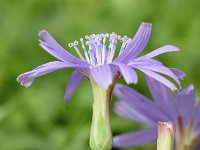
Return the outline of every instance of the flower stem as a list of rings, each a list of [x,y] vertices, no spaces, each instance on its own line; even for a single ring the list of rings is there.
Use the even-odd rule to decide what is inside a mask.
[[[94,95],[93,110],[92,123],[90,135],[90,146],[92,150],[110,150],[112,147],[112,137],[110,121],[110,103],[113,86],[111,86],[107,89],[102,88],[101,86],[96,83],[93,79],[90,79],[92,85],[93,95]]]

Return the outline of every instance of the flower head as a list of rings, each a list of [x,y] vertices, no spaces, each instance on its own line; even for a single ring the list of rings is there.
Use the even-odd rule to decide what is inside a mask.
[[[65,97],[65,101],[69,100],[73,94],[75,90],[79,84],[84,78],[84,76],[94,79],[99,85],[106,89],[113,84],[114,80],[119,79],[115,76],[123,76],[127,83],[137,83],[137,74],[135,68],[139,70],[155,79],[164,84],[173,90],[177,89],[175,85],[167,79],[159,74],[167,75],[176,81],[180,86],[179,78],[182,78],[182,72],[174,68],[169,68],[165,67],[162,63],[154,59],[154,57],[160,54],[167,52],[174,52],[179,50],[174,46],[170,45],[164,46],[155,50],[150,53],[140,57],[137,57],[145,48],[149,40],[151,32],[152,25],[148,23],[142,23],[139,28],[132,40],[126,36],[120,36],[114,33],[108,34],[94,34],[89,36],[85,36],[85,41],[82,37],[80,40],[80,44],[76,41],[69,44],[69,47],[73,47],[77,53],[80,58],[77,58],[68,52],[61,46],[54,39],[48,32],[44,30],[39,33],[39,35],[42,39],[39,45],[46,51],[53,56],[59,60],[55,61],[44,64],[30,71],[20,75],[17,79],[23,86],[27,87],[31,85],[34,79],[38,77],[49,73],[58,70],[66,68],[74,68],[75,70],[72,74],[69,81],[66,91]],[[117,45],[121,45],[121,47],[117,49]]]
[[[177,89],[175,85],[167,79],[159,74],[163,74],[168,76],[175,80],[180,86],[179,78],[182,78],[182,72],[173,68],[167,68],[160,63],[152,58],[162,53],[169,52],[178,51],[178,48],[170,45],[162,47],[144,56],[136,58],[144,49],[146,46],[150,37],[152,25],[148,23],[142,23],[133,39],[131,39],[125,36],[122,37],[114,33],[108,34],[94,34],[89,36],[85,36],[85,39],[81,38],[80,41],[80,45],[78,41],[69,44],[69,47],[73,47],[80,58],[77,58],[68,52],[56,42],[52,36],[46,31],[42,31],[38,34],[43,40],[40,41],[40,46],[50,54],[59,60],[57,61],[49,62],[19,76],[16,80],[26,87],[30,86],[34,79],[38,77],[60,69],[69,68],[74,68],[75,70],[70,77],[65,94],[65,101],[69,100],[77,87],[84,78],[85,77],[89,78],[91,83],[94,97],[93,110],[92,125],[90,135],[90,147],[95,150],[109,150],[112,146],[112,137],[109,114],[111,96],[114,85],[121,75],[122,75],[127,83],[137,83],[137,74],[135,69],[141,70],[143,72],[174,90]],[[121,45],[117,54],[117,46],[121,44]]]
[[[184,89],[180,91],[174,96],[165,86],[154,79],[146,76],[146,80],[150,91],[153,98],[153,101],[142,95],[136,91],[126,86],[118,85],[115,88],[115,93],[119,99],[115,106],[115,111],[120,115],[124,117],[143,124],[148,127],[144,129],[139,131],[121,135],[114,137],[114,145],[118,147],[127,147],[140,145],[156,140],[157,136],[157,128],[156,128],[158,121],[167,122],[175,122],[176,129],[175,140],[176,148],[177,150],[192,149],[196,147],[200,146],[200,116],[199,118],[200,110],[200,99],[196,104],[195,98],[195,94],[193,84]]]

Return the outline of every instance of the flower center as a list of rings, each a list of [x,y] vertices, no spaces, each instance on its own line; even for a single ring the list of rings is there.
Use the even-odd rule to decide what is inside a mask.
[[[121,45],[120,51],[118,55],[119,55],[125,50],[129,43],[130,43],[131,39],[126,36],[121,37],[121,36],[114,33],[114,32],[110,34],[106,33],[107,34],[93,34],[89,36],[87,34],[85,37],[85,42],[83,38],[80,39],[82,49],[83,49],[84,54],[83,56],[78,47],[78,41],[74,41],[73,43],[69,43],[68,46],[70,47],[74,47],[75,50],[81,59],[88,62],[89,63],[93,66],[98,66],[104,64],[111,63],[113,60],[117,46],[119,40]]]
[[[178,127],[177,134],[178,132],[177,140],[178,138],[176,145],[177,148],[175,149],[180,150],[193,149],[196,145],[197,143],[195,141],[198,136],[194,134],[194,122],[192,121],[194,121],[192,118],[188,125],[185,126],[183,122],[182,116],[181,118],[180,115],[177,119],[177,129]]]

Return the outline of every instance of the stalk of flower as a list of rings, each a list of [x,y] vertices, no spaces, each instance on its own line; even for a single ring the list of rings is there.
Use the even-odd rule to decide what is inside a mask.
[[[148,23],[142,23],[139,28],[133,39],[129,38],[126,36],[120,36],[114,33],[108,34],[94,34],[80,39],[80,45],[78,41],[69,44],[69,46],[75,50],[79,58],[77,58],[68,52],[56,42],[52,36],[48,32],[44,30],[39,33],[39,36],[44,40],[40,40],[40,46],[51,55],[58,59],[58,61],[49,62],[19,76],[17,79],[22,85],[26,87],[30,86],[35,78],[57,70],[68,68],[74,68],[75,70],[70,77],[66,90],[64,99],[66,103],[72,96],[78,86],[84,78],[88,78],[91,83],[94,97],[93,112],[90,143],[91,148],[95,150],[107,150],[111,149],[112,141],[111,127],[109,113],[112,90],[118,80],[122,75],[127,84],[133,83],[137,83],[138,78],[135,69],[137,69],[157,80],[171,89],[176,90],[177,88],[174,84],[160,74],[166,75],[174,79],[180,86],[179,75],[182,72],[177,69],[165,67],[162,63],[154,59],[155,56],[168,52],[175,52],[179,49],[171,45],[164,46],[155,50],[150,53],[140,57],[137,57],[144,49],[149,41],[152,25]],[[121,45],[120,48],[116,45]]]
[[[142,145],[156,140],[158,136],[156,127],[158,121],[165,122],[174,122],[176,127],[175,140],[175,146],[174,146],[176,150],[200,150],[200,116],[199,118],[200,110],[200,100],[195,100],[195,94],[193,84],[180,91],[175,95],[165,86],[154,79],[150,77],[146,76],[146,80],[150,91],[153,98],[153,101],[142,95],[136,91],[126,86],[120,85],[116,85],[114,92],[119,99],[115,106],[115,111],[121,116],[127,118],[145,125],[147,127],[138,131],[127,133],[120,135],[114,137],[113,142],[115,147],[129,147]]]
[[[174,123],[170,122],[158,122],[158,131],[157,146],[157,150],[172,150],[173,148],[174,143],[175,127]]]

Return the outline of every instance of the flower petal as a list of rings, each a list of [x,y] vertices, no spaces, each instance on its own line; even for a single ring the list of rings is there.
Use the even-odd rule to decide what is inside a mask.
[[[159,107],[163,109],[166,113],[170,117],[171,121],[176,121],[176,117],[179,113],[177,109],[177,106],[175,102],[175,99],[170,90],[165,86],[163,84],[156,80],[148,76],[145,76],[146,80],[147,83],[152,96],[153,96],[154,99],[159,106]],[[165,106],[167,107],[163,107],[163,105]]]
[[[38,77],[49,73],[60,69],[67,68],[84,68],[79,65],[75,65],[71,63],[56,61],[52,62],[50,62],[42,65],[36,68],[31,71],[24,73],[19,76],[18,75],[17,81],[20,82],[23,86],[28,87],[32,84],[33,80]]]
[[[194,150],[200,150],[200,144],[198,144],[195,148]]]
[[[191,117],[193,113],[194,109],[194,104],[195,96],[194,87],[195,86],[191,85],[181,91],[176,95],[176,103],[177,103],[180,114],[184,121],[184,123],[186,123],[187,124]]]
[[[94,80],[101,86],[106,89],[112,84],[113,76],[112,71],[110,66],[106,64],[107,65],[96,66],[98,67],[91,68],[91,74]]]
[[[185,73],[180,70],[176,68],[169,68],[179,79],[183,79],[186,75]]]
[[[75,70],[71,75],[68,82],[64,98],[64,101],[67,102],[73,95],[76,89],[84,78],[84,75],[79,72],[80,71]]]
[[[152,28],[152,24],[148,23],[142,23],[139,28],[137,32],[132,40],[127,47],[121,54],[121,55],[114,60],[117,62],[127,62],[132,59],[133,59],[143,51],[147,44],[149,40],[151,33]]]
[[[132,106],[131,106],[126,102],[122,99],[119,99],[117,103],[115,104],[114,111],[119,115],[125,118],[141,123],[146,124],[152,124],[152,120],[148,118],[149,117],[145,115],[136,109],[132,108]]]
[[[153,59],[140,59],[142,60],[138,59],[136,59],[128,63],[129,66],[140,65],[144,65],[144,64],[148,65],[152,65],[163,66],[163,65],[160,61]]]
[[[157,127],[151,127],[153,128],[149,128],[134,132],[129,133],[116,136],[113,139],[113,146],[116,147],[126,147],[137,146],[141,145],[146,144],[157,139]]]
[[[69,61],[75,64],[79,64],[88,66],[89,65],[88,63],[81,60],[75,57],[66,51],[63,47],[59,45],[56,41],[47,31],[43,30],[39,33],[39,37],[40,35],[44,41],[40,41],[40,44],[39,44],[43,49],[56,58],[62,61]]]
[[[164,113],[163,112],[161,108],[160,108],[154,103],[150,100],[133,89],[132,89],[127,86],[119,85],[120,84],[116,85],[114,89],[114,93],[120,100],[120,102],[115,104],[115,110],[118,114],[126,117],[127,118],[147,124],[157,124],[158,121],[169,121],[169,120],[168,116]],[[122,111],[127,111],[133,116],[131,117],[129,116],[123,113],[125,112]]]
[[[167,45],[162,47],[161,47],[145,55],[138,58],[136,59],[147,59],[152,58],[164,53],[169,52],[175,52],[180,50],[176,47],[172,45]]]
[[[142,66],[141,68],[153,71],[154,72],[160,73],[168,76],[175,80],[178,84],[180,86],[181,86],[180,82],[178,78],[171,70],[164,66],[159,66],[153,65],[155,66],[151,65],[153,66]]]
[[[164,77],[160,75],[159,74],[149,70],[141,68],[142,67],[134,67],[136,68],[143,72],[147,75],[162,83],[171,89],[172,91],[177,90],[176,86],[174,84]]]
[[[139,65],[137,62],[132,62],[128,64],[131,64],[131,66],[136,68],[139,67],[141,69],[149,70],[155,72],[163,74],[168,76],[175,80],[179,85],[180,87],[180,82],[178,77],[177,77],[175,73],[168,68],[160,64],[157,65],[156,63],[152,64],[152,60],[151,59],[149,63],[147,58],[145,61],[140,61]]]
[[[134,69],[130,67],[125,64],[121,63],[112,63],[115,65],[119,67],[120,72],[124,78],[127,84],[134,83],[136,84],[138,80],[137,74],[135,70]]]
[[[199,118],[200,110],[200,99],[198,99],[197,103],[198,101],[194,115],[195,121],[195,126],[197,127],[194,127],[200,130],[200,116]]]

